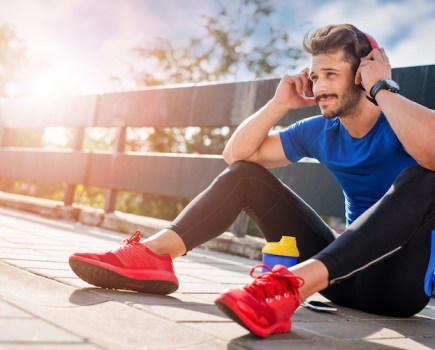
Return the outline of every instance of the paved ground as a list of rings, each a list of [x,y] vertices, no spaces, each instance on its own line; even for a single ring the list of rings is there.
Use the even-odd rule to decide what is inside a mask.
[[[67,261],[70,254],[75,251],[104,250],[116,247],[126,237],[115,232],[65,221],[55,221],[24,213],[0,208],[0,349],[208,349],[323,349],[435,349],[435,299],[421,314],[409,319],[379,317],[339,307],[338,313],[318,313],[302,308],[294,315],[292,332],[261,339],[249,334],[245,329],[227,319],[214,305],[213,301],[223,289],[247,283],[250,269],[257,261],[199,249],[175,261],[175,267],[181,283],[180,290],[169,296],[159,296],[129,292],[112,291],[94,288],[81,281],[70,271]]]

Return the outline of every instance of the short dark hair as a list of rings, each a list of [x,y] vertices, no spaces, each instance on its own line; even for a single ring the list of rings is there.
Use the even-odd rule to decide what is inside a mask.
[[[361,58],[369,54],[372,50],[371,45],[365,33],[354,26],[350,24],[341,24],[337,25],[328,25],[309,32],[304,36],[303,47],[306,52],[312,55],[327,54],[334,53],[341,50],[344,54],[344,60],[350,63],[353,71],[355,73],[359,66]]]

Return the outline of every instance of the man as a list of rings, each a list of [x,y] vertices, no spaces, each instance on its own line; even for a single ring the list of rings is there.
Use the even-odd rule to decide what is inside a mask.
[[[281,232],[289,232],[296,237],[301,254],[299,264],[289,269],[279,265],[269,272],[261,274],[245,287],[225,292],[215,302],[230,317],[252,332],[260,336],[289,331],[291,327],[291,317],[302,301],[314,293],[319,292],[335,303],[374,313],[395,316],[410,316],[424,308],[430,298],[425,292],[423,282],[435,266],[429,266],[431,231],[435,225],[435,113],[401,96],[397,85],[391,79],[391,68],[385,50],[378,48],[371,38],[353,26],[346,24],[327,26],[305,36],[304,49],[312,55],[311,68],[282,79],[273,98],[262,108],[243,122],[228,141],[223,155],[229,166],[207,189],[191,202],[169,227],[140,243],[140,236],[137,232],[119,250],[103,253],[76,253],[71,256],[70,265],[77,275],[89,283],[102,287],[161,293],[172,293],[179,285],[172,266],[172,259],[217,236],[225,230],[243,209],[255,221],[268,241],[279,241]],[[342,187],[346,201],[347,228],[340,236],[330,229],[312,209],[264,168],[288,165],[306,156],[316,158],[334,174]],[[288,110],[317,104],[323,115],[304,119],[279,132],[270,130]],[[314,97],[305,96],[311,81]]]

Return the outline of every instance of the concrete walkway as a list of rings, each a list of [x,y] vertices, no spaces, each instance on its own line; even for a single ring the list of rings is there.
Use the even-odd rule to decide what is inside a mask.
[[[318,313],[301,307],[293,318],[293,328],[292,332],[261,339],[249,334],[246,330],[228,319],[214,306],[213,301],[223,289],[241,285],[250,281],[249,272],[256,261],[198,249],[175,261],[175,268],[181,284],[177,292],[169,296],[160,296],[95,288],[78,279],[71,271],[67,262],[70,254],[76,251],[106,250],[117,247],[126,236],[115,232],[66,221],[56,221],[17,211],[0,208],[0,349],[202,349],[315,349],[435,349],[435,300],[420,314],[408,319],[380,317],[340,307],[337,313]],[[323,300],[317,294],[314,299]]]

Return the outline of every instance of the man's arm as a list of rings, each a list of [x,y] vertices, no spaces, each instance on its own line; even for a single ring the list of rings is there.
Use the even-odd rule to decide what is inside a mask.
[[[435,171],[435,112],[400,95],[386,90],[380,90],[375,97],[378,104],[398,138],[408,152],[421,166],[433,171]],[[385,51],[381,48],[380,50],[374,49],[367,57],[363,58],[359,69],[356,76],[356,80],[361,79],[364,86],[371,87],[383,78],[391,78],[391,67]]]
[[[435,171],[435,112],[404,97],[390,92],[386,90],[382,90],[376,96],[376,100],[381,108],[395,133],[407,151],[421,166],[433,171]]]
[[[286,158],[278,132],[270,131],[279,120],[288,110],[310,106],[315,104],[315,98],[305,96],[308,80],[308,69],[305,69],[297,75],[287,75],[282,78],[277,88],[274,96],[265,106],[242,122],[230,138],[223,152],[224,159],[229,164],[243,160],[260,164],[266,167],[276,167],[286,165],[290,163]]]

